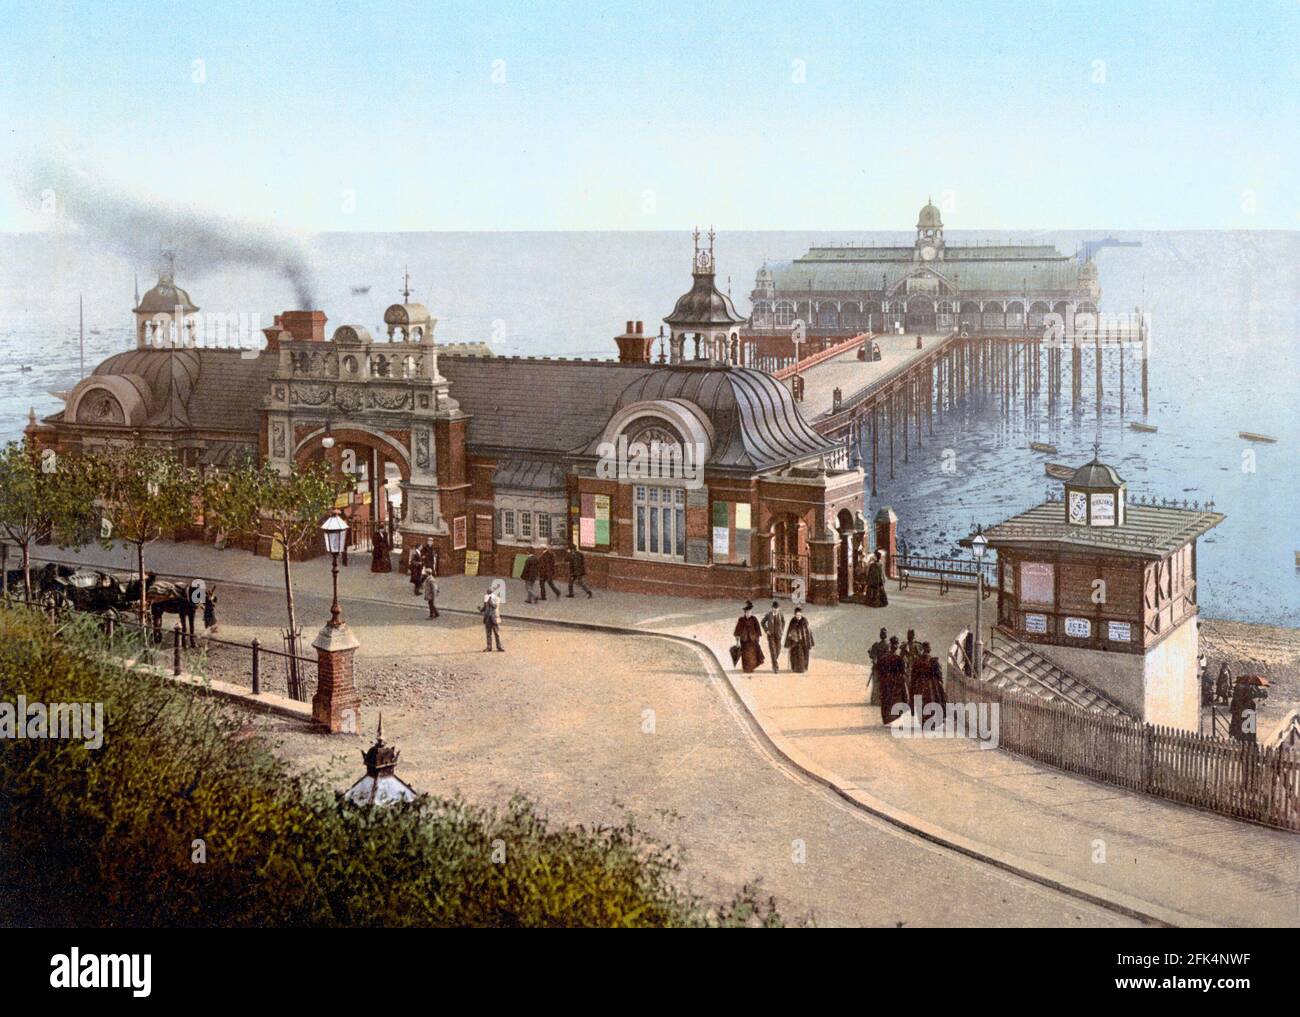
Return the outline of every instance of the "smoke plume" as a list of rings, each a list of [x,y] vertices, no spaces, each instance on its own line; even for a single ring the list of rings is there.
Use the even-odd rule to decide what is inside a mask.
[[[63,220],[73,222],[89,237],[132,258],[163,268],[163,252],[172,253],[179,273],[192,277],[227,266],[263,267],[277,273],[294,288],[299,309],[314,309],[314,285],[304,251],[296,240],[276,234],[265,228],[191,210],[167,208],[95,183],[67,167],[49,160],[34,165],[29,180],[30,192],[37,203],[49,212],[51,204]]]

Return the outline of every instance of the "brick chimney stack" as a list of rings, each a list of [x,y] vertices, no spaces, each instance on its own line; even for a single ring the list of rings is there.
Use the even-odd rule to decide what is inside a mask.
[[[643,321],[627,320],[625,334],[614,337],[619,349],[619,362],[627,363],[650,364],[651,356],[654,337],[645,335]]]
[[[323,311],[315,310],[298,310],[294,311],[286,311],[276,317],[276,324],[280,325],[296,341],[324,342],[327,317]]]

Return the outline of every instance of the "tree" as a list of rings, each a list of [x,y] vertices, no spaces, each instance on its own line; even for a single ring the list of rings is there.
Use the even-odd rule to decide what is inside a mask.
[[[7,443],[0,451],[0,531],[21,550],[24,600],[31,601],[30,548],[32,543],[52,531],[64,547],[80,546],[93,515],[93,496],[83,460],[58,453],[52,448],[38,448],[24,441]],[[0,568],[4,570],[4,593],[8,593],[7,559],[8,545],[5,543]]]
[[[333,509],[336,497],[349,486],[346,480],[338,477],[323,463],[315,463],[303,469],[293,468],[288,476],[281,476],[274,467],[247,461],[210,482],[205,491],[205,504],[218,530],[241,537],[268,541],[281,550],[289,634],[295,654],[297,631],[291,562],[293,554],[319,538],[319,523]],[[291,661],[291,676],[296,676],[296,665]]]
[[[102,513],[99,538],[106,547],[116,540],[135,545],[140,596],[139,621],[142,632],[146,626],[147,585],[144,558],[144,547],[169,532],[193,522],[197,513],[197,502],[202,490],[201,477],[195,469],[184,466],[174,455],[161,448],[129,447],[99,451],[88,458],[88,473],[96,493],[96,503]]]

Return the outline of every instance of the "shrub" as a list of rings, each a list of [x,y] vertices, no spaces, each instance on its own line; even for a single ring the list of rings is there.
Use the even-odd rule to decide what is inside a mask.
[[[364,810],[344,802],[314,774],[295,774],[248,730],[240,712],[153,674],[129,672],[102,652],[99,632],[83,619],[57,629],[36,611],[0,609],[0,701],[14,704],[21,693],[30,702],[104,703],[103,747],[91,749],[82,741],[45,739],[5,740],[0,748],[0,922],[10,925],[65,926],[675,926],[780,924],[773,904],[744,887],[729,904],[713,909],[678,888],[679,864],[669,848],[644,836],[631,822],[621,826],[552,828],[529,802],[517,797],[501,812],[428,796],[406,805]],[[192,861],[198,840],[205,844],[206,862]]]

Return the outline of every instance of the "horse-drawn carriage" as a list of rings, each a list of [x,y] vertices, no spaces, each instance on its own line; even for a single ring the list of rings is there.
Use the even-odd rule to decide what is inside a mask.
[[[51,562],[31,572],[32,597],[43,606],[55,610],[71,609],[97,614],[112,610],[126,616],[139,610],[141,583],[137,574],[117,573]],[[160,580],[155,573],[148,572],[144,583],[146,611],[151,621],[155,640],[162,640],[162,620],[166,614],[177,614],[183,636],[190,647],[198,646],[194,620],[202,608],[205,629],[215,628],[215,587],[208,589],[202,580]],[[22,569],[8,572],[7,580],[10,596],[21,596],[23,585]]]

